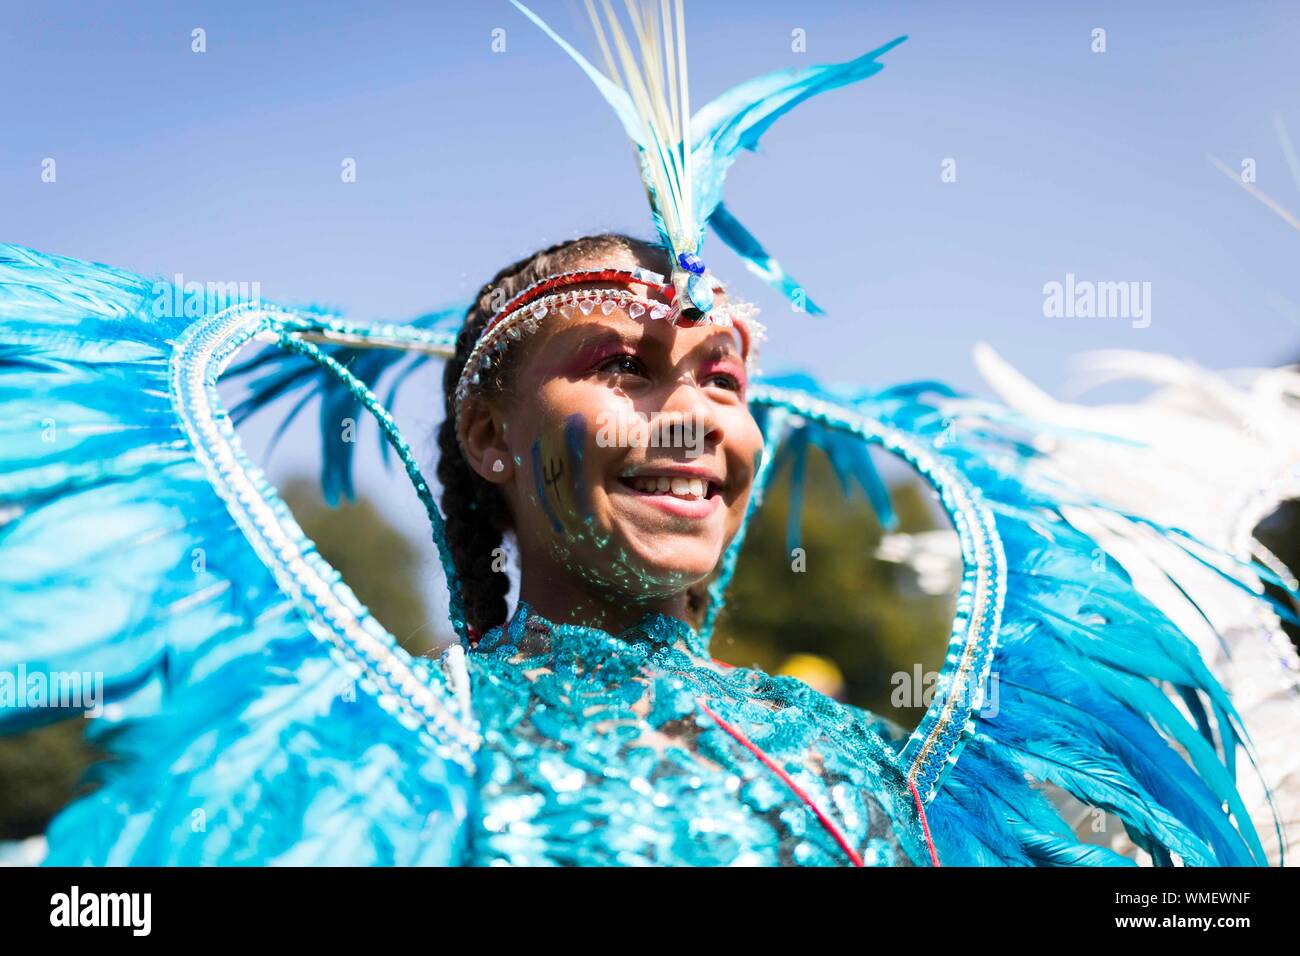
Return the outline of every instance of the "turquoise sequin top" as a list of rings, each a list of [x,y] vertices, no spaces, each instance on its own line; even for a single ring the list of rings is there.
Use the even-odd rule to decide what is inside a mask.
[[[677,618],[653,612],[617,636],[596,628],[552,623],[521,603],[509,623],[488,632],[466,655],[475,714],[482,726],[483,744],[476,756],[475,797],[462,839],[466,865],[856,865],[843,840],[866,866],[910,865],[929,862],[910,793],[887,749],[904,735],[897,727],[863,710],[834,701],[794,678],[715,662],[697,632]],[[787,780],[741,741],[736,731],[789,776]]]

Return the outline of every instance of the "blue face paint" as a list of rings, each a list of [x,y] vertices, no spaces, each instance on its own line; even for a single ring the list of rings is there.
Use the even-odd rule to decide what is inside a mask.
[[[536,439],[532,447],[532,468],[536,491],[540,503],[554,531],[558,535],[563,534],[563,527],[555,513],[551,507],[547,497],[546,484],[557,482],[562,469],[544,477],[541,458],[541,439]]]
[[[566,420],[565,431],[565,441],[572,469],[573,501],[582,505],[582,519],[587,522],[591,517],[589,502],[585,494],[583,467],[584,448],[586,429],[584,416],[580,413],[575,413]]]

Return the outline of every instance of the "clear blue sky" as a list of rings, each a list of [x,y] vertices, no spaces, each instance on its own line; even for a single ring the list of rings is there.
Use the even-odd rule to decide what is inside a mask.
[[[832,314],[823,320],[793,314],[714,240],[705,245],[711,267],[763,308],[770,336],[763,367],[801,366],[827,378],[880,384],[926,376],[979,390],[969,347],[982,338],[1050,389],[1060,390],[1071,355],[1097,346],[1169,351],[1217,367],[1283,363],[1300,357],[1300,235],[1212,167],[1206,156],[1256,160],[1259,187],[1296,213],[1300,199],[1274,125],[1278,115],[1300,145],[1300,3],[1074,3],[774,2],[688,3],[693,98],[698,105],[735,82],[772,69],[849,58],[905,32],[880,76],[810,101],[770,130],[762,154],[741,156],[728,178],[728,203]],[[0,146],[0,237],[39,249],[192,280],[257,281],[267,299],[335,306],[358,318],[401,319],[469,295],[501,265],[544,244],[586,231],[651,231],[630,150],[613,116],[575,66],[508,3],[47,2],[25,5],[0,18],[0,83],[7,92]],[[1042,287],[1070,272],[1082,279],[1151,282],[1151,326],[1142,330],[1121,319],[1045,319]],[[583,49],[594,50],[580,2],[536,0],[535,8]],[[340,182],[342,158],[357,159],[358,182]],[[192,28],[206,29],[207,53],[190,52]],[[56,158],[58,182],[41,183],[43,158]],[[941,162],[956,159],[957,183],[940,182]],[[491,31],[506,29],[507,52],[491,52]],[[1107,52],[1090,51],[1095,27],[1106,29]],[[791,52],[793,29],[806,31],[807,53]],[[300,459],[311,452],[305,439],[286,451]]]
[[[911,34],[878,77],[807,103],[772,129],[760,155],[743,155],[728,178],[728,202],[832,314],[823,321],[792,315],[715,240],[705,245],[713,268],[764,307],[772,338],[765,367],[775,371],[784,359],[830,377],[878,382],[931,375],[976,388],[968,346],[983,337],[1048,383],[1060,382],[1069,355],[1094,346],[1168,350],[1215,365],[1273,364],[1300,355],[1300,235],[1210,166],[1206,156],[1257,159],[1259,186],[1297,213],[1300,202],[1273,125],[1279,113],[1300,144],[1300,4],[724,2],[688,3],[692,87],[698,104],[737,81],[773,68],[848,58],[902,33]],[[0,235],[10,241],[151,273],[260,282],[264,297],[337,306],[360,318],[401,318],[468,295],[504,262],[564,236],[607,228],[651,232],[629,148],[607,108],[575,67],[508,3],[61,3],[56,0],[2,18],[0,80],[8,91],[0,150]],[[1070,272],[1081,278],[1152,282],[1152,326],[1138,330],[1123,320],[1044,319],[1042,286]],[[577,0],[536,0],[535,8],[589,51],[590,31]],[[358,183],[340,182],[341,158],[357,159]],[[57,159],[58,183],[40,182],[42,158]],[[208,53],[190,52],[190,30],[206,29]],[[1092,28],[1107,29],[1107,53],[1090,52]],[[490,52],[492,28],[506,28],[507,53]],[[957,160],[957,183],[939,181],[943,158]],[[792,29],[806,30],[808,53],[790,52]]]

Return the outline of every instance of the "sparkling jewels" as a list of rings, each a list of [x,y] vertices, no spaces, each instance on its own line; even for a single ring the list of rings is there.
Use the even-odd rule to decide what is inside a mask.
[[[678,254],[677,260],[679,265],[687,271],[697,276],[703,275],[705,268],[703,261],[693,253],[684,252]]]
[[[702,312],[707,313],[713,308],[715,301],[711,282],[698,273],[691,276],[687,283],[687,292],[692,304]]]

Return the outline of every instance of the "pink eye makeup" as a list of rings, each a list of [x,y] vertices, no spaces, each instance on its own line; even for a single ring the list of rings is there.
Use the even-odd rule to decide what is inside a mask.
[[[635,359],[635,347],[620,338],[605,338],[599,341],[592,342],[580,348],[569,361],[565,362],[561,367],[563,375],[577,376],[596,371],[612,359],[621,356]]]
[[[747,366],[755,361],[758,343],[766,337],[764,327],[756,320],[757,308],[748,302],[730,301],[710,309],[701,321],[696,308],[685,308],[673,284],[663,282],[664,277],[639,267],[630,270],[614,269],[582,270],[551,275],[534,283],[516,295],[485,324],[464,365],[454,392],[453,411],[458,410],[469,391],[479,384],[511,342],[537,330],[542,322],[594,315],[616,317],[621,313],[632,320],[649,319],[680,327],[704,325],[735,331]],[[660,299],[632,292],[628,286],[639,286],[656,293]],[[566,374],[584,374],[577,356]],[[592,288],[594,283],[622,282],[622,287]],[[725,291],[713,279],[704,279],[705,284],[715,283],[711,293]]]
[[[732,358],[723,358],[709,361],[702,365],[698,372],[699,380],[703,382],[719,376],[726,376],[732,379],[737,391],[743,393],[747,385],[747,378],[743,364],[739,360]]]

